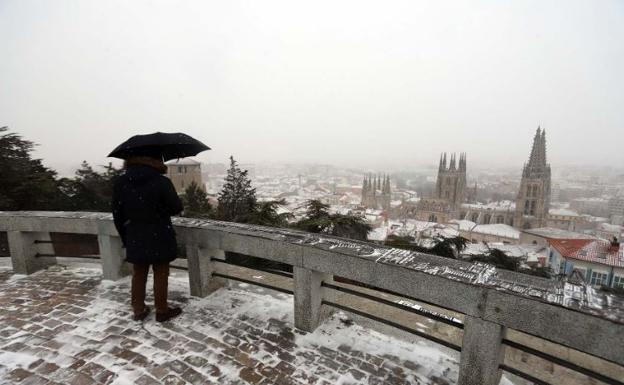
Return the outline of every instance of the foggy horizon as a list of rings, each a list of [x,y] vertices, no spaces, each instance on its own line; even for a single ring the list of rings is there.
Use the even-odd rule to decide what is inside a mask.
[[[95,166],[117,161],[105,157],[114,147],[134,134],[162,131],[188,133],[214,149],[195,158],[203,162],[224,163],[231,154],[241,163],[309,163],[392,171],[436,167],[441,152],[467,152],[468,169],[499,167],[521,170],[530,153],[533,137],[538,125],[547,130],[548,160],[554,169],[570,165],[620,167],[624,162],[621,140],[624,124],[624,3],[618,1],[476,2],[355,2],[299,4],[284,1],[209,3],[194,1],[171,4],[159,1],[112,2],[75,2],[3,1],[0,5],[1,56],[0,69],[0,124],[38,144],[34,155],[44,160],[45,165],[64,173],[84,160]]]

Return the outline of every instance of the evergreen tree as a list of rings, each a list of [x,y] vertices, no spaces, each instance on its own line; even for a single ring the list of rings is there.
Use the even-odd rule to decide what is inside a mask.
[[[329,205],[323,203],[317,200],[311,200],[306,203],[306,212],[304,218],[296,223],[294,227],[313,233],[325,233],[337,236],[342,237],[360,240],[367,240],[367,235],[373,229],[361,216],[338,214],[329,214]]]
[[[62,190],[68,198],[68,203],[65,205],[67,210],[82,211],[93,211],[106,212],[110,211],[114,183],[116,178],[122,174],[123,170],[113,167],[111,162],[106,166],[102,166],[105,172],[99,173],[96,171],[85,161],[83,161],[80,168],[75,172],[75,177],[71,179],[65,177],[59,181]]]
[[[433,247],[428,248],[412,243],[415,239],[412,237],[391,236],[386,240],[385,245],[397,248],[416,251],[435,255],[447,258],[456,259],[461,252],[465,249],[468,240],[462,237],[444,238],[437,239]]]
[[[296,227],[307,232],[318,233],[326,233],[331,227],[331,223],[329,211],[329,205],[323,203],[318,200],[310,200],[306,202],[306,209],[304,217],[294,225]]]
[[[469,261],[476,261],[485,263],[493,265],[498,268],[514,271],[518,271],[519,265],[519,259],[507,256],[505,252],[496,248],[494,248],[489,250],[487,254],[483,255],[473,256]]]
[[[292,217],[292,213],[278,213],[279,207],[286,204],[286,200],[282,199],[280,200],[275,200],[260,202],[251,216],[249,222],[254,224],[266,226],[279,227],[288,227],[288,222]]]
[[[241,170],[232,156],[230,158],[230,167],[228,170],[224,185],[218,197],[217,217],[221,220],[245,223],[249,222],[257,206],[256,191],[251,185],[247,170]]]
[[[20,135],[13,133],[3,133],[8,131],[8,127],[0,127],[0,210],[56,210],[62,208],[63,196],[56,179],[56,172],[43,166],[41,159],[32,159],[31,154],[35,146],[33,142],[23,139]]]
[[[455,237],[439,239],[433,248],[429,252],[436,255],[445,257],[457,259],[461,253],[465,248],[467,243],[467,239],[460,236]]]
[[[336,236],[353,239],[365,241],[367,240],[368,233],[372,230],[372,226],[366,222],[364,217],[354,215],[334,214],[330,216],[331,226],[331,234]]]
[[[183,216],[197,218],[209,218],[212,214],[212,208],[207,198],[207,193],[194,181],[186,188],[182,198],[181,196],[184,207]]]
[[[425,249],[413,243],[415,240],[415,238],[410,236],[405,236],[389,235],[384,243],[384,244],[391,247],[400,249],[417,251],[421,251]]]

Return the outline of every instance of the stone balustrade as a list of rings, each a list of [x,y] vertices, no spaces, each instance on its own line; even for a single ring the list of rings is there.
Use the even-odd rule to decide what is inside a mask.
[[[621,298],[565,283],[499,270],[485,264],[473,264],[426,254],[389,248],[372,244],[298,231],[207,220],[173,218],[179,243],[185,246],[188,265],[190,291],[192,295],[203,297],[222,286],[227,279],[215,273],[226,252],[233,252],[291,265],[293,269],[294,316],[296,327],[311,332],[322,322],[324,301],[330,297],[325,286],[337,276],[388,292],[402,295],[462,315],[463,321],[459,325],[462,329],[459,385],[493,385],[499,383],[508,332],[521,332],[599,359],[619,370],[624,366],[624,304]],[[7,232],[14,272],[30,274],[57,262],[50,241],[50,233],[97,234],[104,279],[116,280],[129,274],[121,243],[110,214],[74,212],[0,212],[0,231]],[[622,384],[622,379],[607,377],[607,383]]]

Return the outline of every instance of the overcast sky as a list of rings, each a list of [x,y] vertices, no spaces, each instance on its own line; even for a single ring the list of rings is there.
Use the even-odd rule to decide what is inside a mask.
[[[96,164],[105,164],[107,152],[131,135],[156,131],[186,131],[214,149],[198,158],[204,161],[225,161],[231,153],[242,162],[274,161],[315,162],[378,168],[436,164],[441,151],[467,151],[469,165],[519,165],[528,158],[532,138],[538,125],[546,128],[550,164],[624,164],[624,0],[552,1],[339,1],[222,1],[0,0],[0,123],[41,144],[36,152],[48,165],[61,168],[85,159]]]

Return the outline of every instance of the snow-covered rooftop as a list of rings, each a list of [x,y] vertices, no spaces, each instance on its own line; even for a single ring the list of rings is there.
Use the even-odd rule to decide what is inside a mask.
[[[568,216],[575,217],[579,216],[579,213],[573,210],[563,208],[561,209],[550,209],[549,212],[550,215],[561,216]]]
[[[588,235],[580,233],[564,230],[556,228],[546,227],[538,228],[522,230],[522,232],[533,235],[545,238],[562,239],[595,239],[595,237]]]
[[[469,209],[489,210],[500,211],[514,211],[516,206],[515,202],[507,200],[498,201],[487,203],[462,204],[462,208]]]
[[[479,225],[475,226],[472,230],[473,233],[492,235],[514,239],[520,239],[520,231],[513,227],[505,224],[486,224],[484,225]]]
[[[184,165],[189,166],[193,166],[200,165],[201,163],[191,158],[179,158],[181,159],[176,159],[166,162],[166,165],[171,166],[180,166]]]
[[[476,223],[468,220],[462,220],[454,219],[449,221],[449,223],[458,225],[459,230],[462,231],[471,231],[476,225]]]

